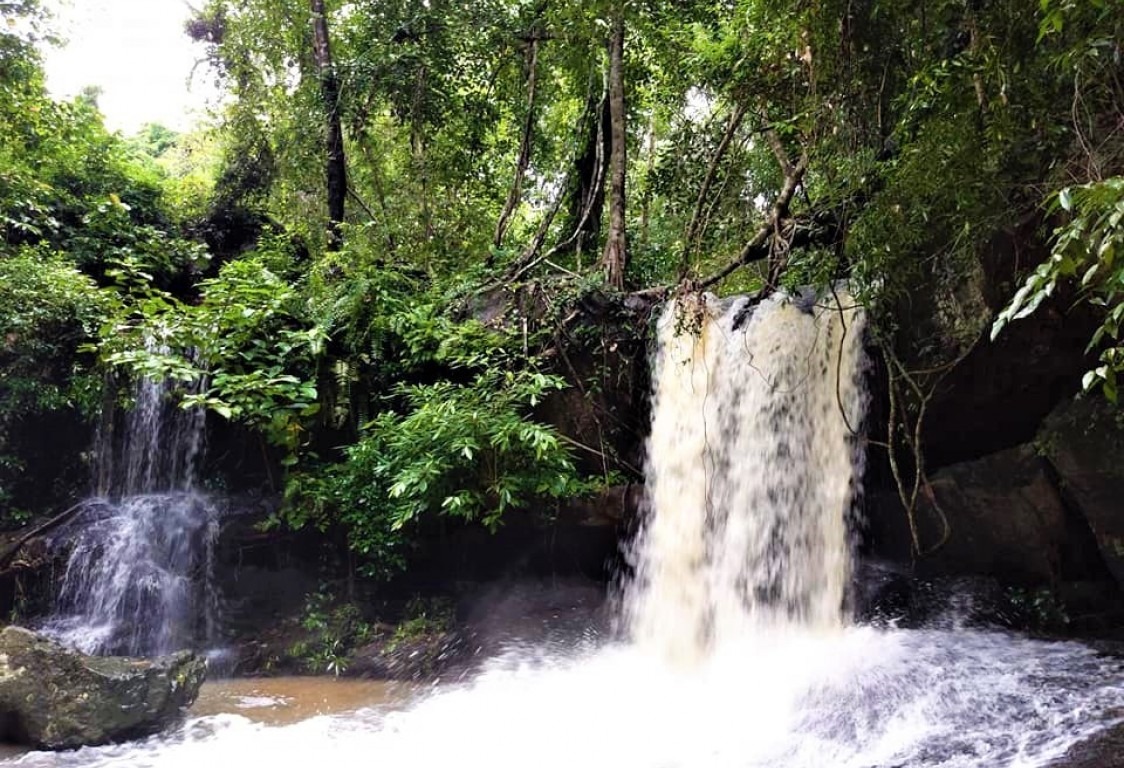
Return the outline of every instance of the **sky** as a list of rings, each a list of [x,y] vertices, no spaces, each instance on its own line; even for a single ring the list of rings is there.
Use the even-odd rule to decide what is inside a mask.
[[[207,101],[213,101],[215,93],[208,70],[202,64],[191,78],[194,63],[202,57],[202,47],[192,42],[182,30],[191,10],[185,0],[47,0],[55,16],[55,27],[66,42],[62,48],[49,48],[44,51],[48,88],[58,98],[70,98],[90,84],[102,89],[98,102],[108,128],[130,134],[147,122],[157,122],[179,131],[189,129],[194,121],[203,116]]]

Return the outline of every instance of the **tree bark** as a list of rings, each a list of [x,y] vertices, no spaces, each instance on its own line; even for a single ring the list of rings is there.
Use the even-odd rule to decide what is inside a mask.
[[[611,152],[609,161],[610,169],[609,199],[610,211],[609,228],[602,263],[609,285],[619,290],[623,289],[628,257],[626,231],[626,110],[623,75],[624,23],[623,0],[618,0],[613,17],[609,45],[609,69],[608,86],[610,113]]]
[[[704,290],[710,288],[740,267],[750,262],[772,257],[778,248],[774,236],[782,231],[784,219],[788,216],[790,203],[803,178],[810,161],[806,152],[802,154],[796,165],[792,165],[782,148],[778,153],[778,160],[785,172],[785,180],[768,216],[755,235],[742,249],[736,259],[714,275],[701,281],[698,286]],[[770,284],[774,281],[776,266],[770,267]],[[786,250],[791,247],[793,243],[785,242]],[[775,147],[780,147],[778,139]]]
[[[332,59],[327,22],[323,0],[310,0],[311,19],[313,30],[313,54],[319,73],[321,96],[325,116],[326,150],[326,180],[328,207],[328,249],[334,251],[342,247],[342,236],[341,225],[344,220],[347,191],[346,166],[343,136],[339,107],[340,89]]]
[[[649,118],[647,139],[645,184],[640,203],[641,207],[640,215],[639,240],[641,250],[645,249],[649,240],[650,226],[650,209],[653,196],[653,178],[655,170],[656,148],[657,144],[656,137],[656,112],[654,108]]]
[[[590,93],[579,131],[585,131],[581,154],[575,159],[574,168],[575,180],[569,202],[568,220],[565,230],[572,233],[558,252],[573,251],[577,265],[580,271],[583,253],[588,249],[592,251],[596,249],[602,221],[602,216],[605,199],[605,160],[610,152],[608,126],[610,120],[607,94],[601,88],[597,94]]]

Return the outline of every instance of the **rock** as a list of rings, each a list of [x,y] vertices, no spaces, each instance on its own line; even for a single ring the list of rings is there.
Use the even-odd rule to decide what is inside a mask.
[[[1063,757],[1051,763],[1049,768],[1124,768],[1124,725],[1115,725],[1072,747]]]
[[[935,501],[948,520],[950,529],[947,541],[919,561],[919,569],[926,573],[992,576],[1006,583],[1030,585],[1052,584],[1060,578],[1068,534],[1067,513],[1061,497],[1048,473],[1048,467],[1032,446],[1025,445],[976,460],[946,467],[933,475],[931,481]],[[939,541],[940,528],[934,504],[926,500],[919,506],[917,517],[922,533],[922,546]]]
[[[1101,318],[1096,311],[1062,288],[1029,317],[1011,323],[994,342],[987,339],[987,328],[1022,283],[1022,274],[1050,256],[1049,243],[1038,234],[1053,227],[1034,215],[1011,226],[980,246],[975,261],[952,273],[927,274],[903,302],[898,319],[902,332],[898,345],[905,367],[916,371],[940,367],[967,353],[963,360],[946,372],[928,404],[924,441],[927,465],[930,470],[974,459],[1032,441],[1043,419],[1062,401],[1079,390],[1081,376],[1094,362],[1085,349]]]
[[[1085,397],[1059,406],[1046,421],[1039,437],[1039,444],[1058,474],[1063,492],[1084,517],[1095,538],[1101,557],[1119,586],[1124,587],[1124,468],[1124,431],[1116,410],[1099,398]]]
[[[941,383],[930,404],[925,423],[925,444],[928,466],[934,468],[975,458],[1032,441],[1041,422],[1061,400],[1077,391],[1082,373],[1091,365],[1084,351],[1095,325],[1082,310],[1068,315],[1052,306],[1045,306],[1034,315],[1011,324],[995,342],[981,341],[963,361],[953,369]]]
[[[561,513],[576,524],[586,526],[612,526],[625,528],[634,524],[638,518],[644,500],[644,486],[638,483],[609,486],[593,497],[569,500],[564,506]]]
[[[99,744],[152,734],[166,726],[194,701],[206,674],[206,662],[188,651],[152,660],[118,657],[97,657],[80,654],[23,628],[11,626],[0,632],[0,735],[7,740],[47,749],[66,749]]]
[[[932,498],[922,493],[915,515],[924,555],[912,557],[907,517],[895,493],[882,490],[867,497],[864,558],[884,565],[869,570],[856,593],[856,605],[861,615],[912,616],[923,622],[944,611],[947,603],[956,613],[964,606],[950,606],[949,595],[973,594],[972,614],[1001,625],[1038,630],[1104,634],[1119,626],[1123,615],[1119,588],[1106,567],[1090,526],[1062,487],[1040,446],[1028,444],[943,468],[931,476]],[[943,544],[938,507],[948,521],[948,538]],[[1118,498],[1124,498],[1124,484],[1120,485]]]

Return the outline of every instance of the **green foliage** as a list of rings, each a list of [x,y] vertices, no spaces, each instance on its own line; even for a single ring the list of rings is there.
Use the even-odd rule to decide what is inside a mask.
[[[291,478],[287,519],[291,525],[341,523],[347,528],[351,547],[365,558],[370,573],[386,573],[404,564],[401,546],[407,534],[425,517],[440,515],[480,522],[493,530],[507,513],[546,499],[559,499],[589,492],[597,484],[579,477],[566,446],[555,430],[528,417],[549,392],[565,386],[561,378],[539,371],[508,348],[508,338],[475,322],[454,323],[430,305],[420,304],[392,316],[385,324],[399,353],[398,362],[409,371],[438,365],[449,371],[448,377],[425,384],[398,383],[389,390],[383,410],[364,426],[358,441],[344,450],[345,461]]]
[[[1022,588],[1008,588],[1004,593],[1014,615],[1010,617],[1022,628],[1040,631],[1055,632],[1064,631],[1071,621],[1063,601],[1054,592],[1047,588],[1032,589]]]
[[[405,565],[413,537],[436,518],[495,527],[507,516],[591,490],[561,434],[540,420],[542,400],[564,387],[555,346],[609,338],[613,330],[569,323],[600,286],[599,244],[605,225],[605,44],[614,7],[625,12],[630,279],[638,288],[712,274],[734,258],[768,218],[789,164],[806,153],[810,167],[790,205],[790,216],[833,232],[831,242],[792,248],[776,237],[768,265],[735,272],[718,291],[760,290],[771,276],[787,286],[849,278],[881,338],[895,340],[912,303],[934,298],[913,351],[973,344],[987,308],[949,306],[982,273],[980,255],[1002,229],[1032,213],[1058,188],[1054,252],[1001,316],[996,327],[1031,312],[1064,281],[1073,281],[1107,318],[1092,345],[1104,354],[1086,382],[1114,395],[1123,360],[1118,264],[1123,143],[1119,129],[1122,0],[967,1],[963,0],[646,2],[612,3],[451,2],[326,3],[344,129],[349,198],[342,250],[327,252],[322,95],[305,0],[208,0],[190,24],[230,96],[218,126],[180,135],[153,124],[127,140],[106,131],[90,94],[65,102],[49,98],[34,43],[43,36],[40,4],[23,0],[2,4],[22,21],[0,32],[0,349],[5,363],[0,419],[92,405],[101,365],[132,375],[184,382],[183,406],[203,406],[269,440],[285,457],[286,524],[343,530],[366,570],[383,575]],[[504,290],[516,295],[546,273],[565,277],[564,296],[528,290],[518,303],[489,305]],[[495,244],[496,222],[514,185],[521,154],[526,166],[507,233]],[[20,457],[0,448],[6,464],[20,472]],[[532,40],[535,44],[535,93],[529,93]],[[516,280],[502,270],[525,258]]]
[[[109,299],[90,279],[47,248],[22,247],[14,254],[0,259],[0,387],[0,509],[6,510],[0,518],[23,512],[7,508],[13,502],[11,485],[32,468],[26,465],[16,431],[21,421],[39,414],[66,410],[91,418],[99,405],[100,380],[85,371],[76,353],[79,346],[93,337],[109,309]]]
[[[194,305],[182,302],[167,293],[151,291],[134,305],[123,304],[123,316],[103,328],[101,351],[108,364],[125,368],[135,375],[156,379],[169,378],[202,386],[198,392],[183,399],[183,407],[204,406],[226,418],[243,422],[265,434],[272,442],[287,449],[292,463],[301,444],[305,421],[319,410],[315,380],[310,378],[326,337],[320,327],[301,324],[302,313],[296,290],[266,266],[268,261],[286,258],[267,249],[225,265],[216,277],[198,283],[199,299]]]
[[[453,627],[454,611],[452,604],[439,598],[426,599],[415,597],[407,603],[402,620],[396,625],[393,633],[383,648],[383,655],[390,655],[404,647],[428,640],[447,632]]]
[[[397,530],[428,512],[481,520],[493,529],[507,510],[523,506],[536,497],[564,498],[584,489],[576,479],[568,452],[552,429],[524,418],[523,410],[534,406],[548,390],[564,386],[557,377],[531,372],[490,371],[479,374],[466,386],[449,382],[401,387],[397,392],[406,405],[402,413],[386,410],[371,423],[367,436],[349,450],[345,491],[353,501],[364,499],[364,507],[387,506],[391,528]]]
[[[82,393],[75,390],[74,369],[68,367],[78,346],[93,337],[109,308],[108,296],[99,290],[92,280],[67,263],[61,256],[43,248],[23,248],[16,254],[0,260],[0,363],[6,373],[0,383],[0,412],[8,417],[69,406],[88,406]]]
[[[375,630],[365,621],[359,608],[351,603],[336,603],[328,590],[322,589],[307,596],[300,623],[301,628],[308,633],[307,637],[299,641],[289,648],[289,654],[298,659],[310,673],[329,673],[338,677],[348,668],[350,651],[372,639]]]

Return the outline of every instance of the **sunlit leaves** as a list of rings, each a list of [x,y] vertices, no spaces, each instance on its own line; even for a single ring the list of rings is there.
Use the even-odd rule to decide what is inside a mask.
[[[204,406],[229,419],[250,424],[293,455],[304,440],[305,423],[320,410],[315,382],[308,377],[326,339],[322,327],[302,324],[298,293],[262,263],[276,257],[266,252],[226,264],[216,277],[199,283],[201,298],[196,304],[183,303],[166,294],[151,292],[103,333],[102,350],[108,362],[149,378],[201,382],[205,385],[200,393],[184,398],[182,406]],[[164,352],[147,342],[153,338],[172,351]]]

